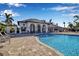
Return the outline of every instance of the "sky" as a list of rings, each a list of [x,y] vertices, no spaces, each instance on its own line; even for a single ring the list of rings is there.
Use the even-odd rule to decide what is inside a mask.
[[[52,20],[52,22],[56,24],[57,22],[58,24],[58,25],[63,27],[64,26],[63,23],[64,21],[66,24],[66,28],[69,22],[73,22],[74,18],[72,17],[75,15],[79,15],[79,4],[75,3],[1,3],[0,6],[0,21],[4,21],[5,19],[4,13],[8,13],[12,14],[13,20],[14,18],[14,23],[17,24],[17,21],[25,20],[31,18],[33,18],[41,20],[46,20],[48,22],[51,18]]]

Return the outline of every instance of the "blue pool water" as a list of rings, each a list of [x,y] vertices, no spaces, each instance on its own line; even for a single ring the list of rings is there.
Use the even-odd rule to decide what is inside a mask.
[[[51,47],[55,48],[56,49],[62,53],[66,56],[79,56],[79,36],[77,35],[58,35],[52,34],[50,35],[39,35],[40,40],[39,38],[39,40],[44,43]]]

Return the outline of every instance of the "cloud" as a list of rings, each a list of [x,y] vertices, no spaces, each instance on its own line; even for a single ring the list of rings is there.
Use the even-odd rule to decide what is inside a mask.
[[[79,7],[79,6],[58,6],[56,7],[48,8],[48,10],[52,10],[65,12],[65,11],[74,12],[79,11],[74,9]]]
[[[71,14],[68,15],[71,16],[79,15],[79,14],[75,13],[71,13]]]
[[[13,17],[17,16],[21,16],[17,13],[15,12],[12,11],[14,10],[5,10],[0,12],[2,17],[5,13],[9,14],[12,14]]]
[[[70,13],[66,14],[62,14],[62,16],[68,17],[72,17],[76,15],[79,15],[79,13]]]
[[[18,7],[22,7],[20,6],[26,7],[26,5],[19,3],[9,3],[7,4],[9,7],[13,6]]]
[[[50,10],[62,11],[63,10],[71,10],[77,7],[71,6],[73,7],[63,6],[65,7],[61,6],[59,6],[57,7],[50,8]]]

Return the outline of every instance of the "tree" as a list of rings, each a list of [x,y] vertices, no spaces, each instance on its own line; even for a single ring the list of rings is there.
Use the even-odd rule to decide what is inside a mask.
[[[69,22],[68,28],[69,27],[71,29],[73,29],[74,25],[73,27],[73,24]]]
[[[13,27],[12,25],[14,24],[11,22],[15,20],[12,18],[12,14],[5,13],[5,19],[6,17],[5,21],[4,21],[8,29],[8,26],[11,32]]]
[[[52,19],[50,19],[49,21],[51,24],[52,20]]]
[[[78,23],[79,19],[79,15],[75,15],[74,18],[74,22],[73,20],[74,24],[70,22],[69,23],[68,27],[72,30],[77,31],[79,30],[79,21]]]
[[[79,28],[79,15],[76,15],[74,16],[75,20],[74,18],[75,26],[75,30],[77,31]]]
[[[1,32],[5,32],[5,29],[6,25],[0,22],[0,30]]]
[[[74,19],[74,22],[77,22],[79,19],[79,15],[76,15],[73,17],[77,19]]]
[[[64,26],[65,29],[65,22],[63,22]]]
[[[5,13],[6,20],[5,21],[6,25],[9,26],[7,25],[12,25],[12,21],[14,21],[12,17],[12,14],[9,14]]]
[[[78,29],[79,31],[79,22],[76,22],[75,28],[77,32]]]

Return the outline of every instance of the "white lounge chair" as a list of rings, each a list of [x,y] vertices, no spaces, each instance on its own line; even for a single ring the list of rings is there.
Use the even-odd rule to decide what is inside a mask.
[[[10,36],[4,32],[4,33],[3,35],[0,31],[0,43],[2,43],[8,41],[9,41],[10,44]]]

